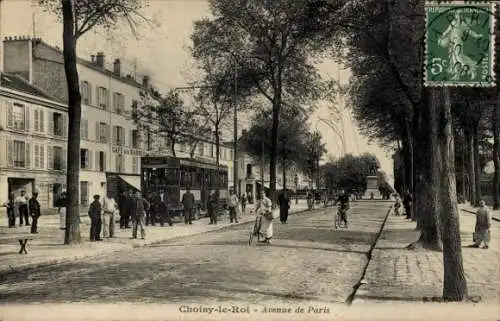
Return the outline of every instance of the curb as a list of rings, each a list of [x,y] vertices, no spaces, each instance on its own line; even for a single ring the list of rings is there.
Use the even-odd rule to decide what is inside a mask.
[[[366,273],[371,262],[373,252],[377,244],[379,239],[383,232],[385,228],[386,223],[392,210],[394,205],[392,203],[387,211],[386,215],[378,233],[377,234],[374,241],[371,246],[369,250],[366,254],[367,258],[367,262],[364,268],[360,278],[358,282],[353,286],[353,290],[351,294],[347,298],[345,302],[348,306],[352,306],[355,300],[358,302],[367,302],[364,300],[357,300],[356,295],[363,292],[364,290],[360,288],[366,283],[365,279]]]
[[[207,233],[219,232],[219,231],[232,228],[232,227],[250,223],[254,221],[253,220],[243,222],[233,223],[232,225],[222,226],[212,230],[197,232],[188,235],[176,236],[172,238],[148,242],[148,240],[142,244],[125,244],[121,243],[117,248],[99,252],[88,255],[77,256],[70,258],[65,258],[55,259],[47,261],[24,265],[20,267],[14,267],[10,266],[7,268],[0,270],[0,282],[4,281],[10,274],[25,273],[36,269],[78,261],[91,258],[95,258],[128,249],[132,249],[150,246],[161,243],[199,235]],[[301,214],[310,210],[304,209],[289,214],[289,216]],[[312,210],[315,211],[323,208]]]
[[[475,215],[476,213],[467,209],[463,209],[464,208],[460,209],[460,210],[469,214],[473,214]],[[500,222],[500,219],[492,216],[492,220]]]

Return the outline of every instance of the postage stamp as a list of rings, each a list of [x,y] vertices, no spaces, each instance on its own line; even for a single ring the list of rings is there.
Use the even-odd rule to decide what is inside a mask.
[[[425,38],[425,54],[424,85],[430,87],[450,86],[463,87],[490,87],[496,85],[494,72],[495,54],[495,6],[493,2],[449,1],[433,2],[429,1],[425,6],[426,25]]]

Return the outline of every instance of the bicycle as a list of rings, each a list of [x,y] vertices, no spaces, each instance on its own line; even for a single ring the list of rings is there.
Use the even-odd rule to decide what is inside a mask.
[[[342,217],[347,211],[347,209],[342,207],[343,206],[339,206],[336,215],[334,224],[336,229],[340,228],[342,225]],[[345,229],[347,226],[347,224],[344,224]]]
[[[257,237],[257,241],[260,242],[262,234],[260,230],[261,230],[261,226],[262,218],[260,215],[255,218],[255,221],[250,232],[249,239],[249,246],[251,246],[255,237],[256,235]]]

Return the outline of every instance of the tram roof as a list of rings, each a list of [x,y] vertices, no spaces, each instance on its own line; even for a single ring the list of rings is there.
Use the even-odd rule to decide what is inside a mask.
[[[153,160],[153,163],[145,162],[143,161],[142,163],[144,167],[178,167],[179,165],[186,166],[199,167],[197,168],[217,169],[216,162],[213,161],[196,159],[176,157],[169,156],[153,157],[145,156],[141,158]],[[228,168],[226,165],[220,164],[218,169],[223,169],[227,170]],[[177,163],[177,166],[173,165]],[[172,163],[173,160],[175,163]]]

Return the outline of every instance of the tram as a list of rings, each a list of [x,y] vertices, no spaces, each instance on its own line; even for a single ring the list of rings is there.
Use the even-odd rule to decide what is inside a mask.
[[[168,156],[154,157],[145,156],[141,158],[141,188],[146,198],[153,193],[157,193],[166,204],[172,216],[181,216],[183,209],[181,199],[188,186],[195,198],[195,209],[194,219],[198,219],[201,215],[202,211],[206,212],[208,200],[211,193],[217,189],[220,191],[220,202],[226,205],[229,196],[228,185],[228,167],[220,164],[218,169],[216,164],[206,161],[195,160],[187,158],[180,158]]]

